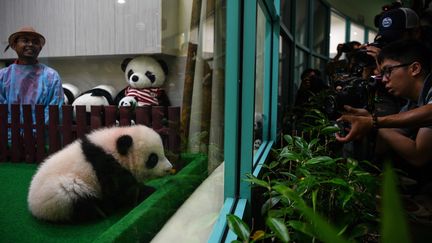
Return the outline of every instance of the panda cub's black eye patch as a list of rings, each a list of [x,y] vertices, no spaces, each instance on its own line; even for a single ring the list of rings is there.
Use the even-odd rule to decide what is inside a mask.
[[[152,83],[155,82],[156,78],[154,74],[152,72],[148,71],[144,74],[147,76],[147,77]]]
[[[128,79],[130,79],[130,78],[134,73],[134,72],[131,68],[131,71],[130,69],[127,75]]]
[[[157,165],[158,161],[159,160],[157,155],[154,153],[152,153],[148,158],[147,163],[146,161],[146,166],[148,169],[152,169],[153,168]]]

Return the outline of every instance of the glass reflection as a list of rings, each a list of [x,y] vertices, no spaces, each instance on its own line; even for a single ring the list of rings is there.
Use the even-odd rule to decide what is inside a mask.
[[[265,58],[265,49],[266,27],[266,17],[263,11],[258,4],[257,13],[256,50],[255,90],[255,105],[254,128],[254,152],[258,149],[261,144],[263,137],[263,98],[265,67],[264,68]]]

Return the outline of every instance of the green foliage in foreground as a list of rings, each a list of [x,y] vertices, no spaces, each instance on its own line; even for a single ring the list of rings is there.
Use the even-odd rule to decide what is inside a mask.
[[[319,125],[308,131],[307,141],[304,137],[284,135],[284,146],[273,150],[273,159],[264,165],[265,170],[258,178],[248,174],[246,180],[263,191],[262,195],[265,199],[260,214],[253,216],[262,218],[265,224],[256,229],[252,229],[243,221],[235,215],[227,215],[228,226],[238,237],[240,242],[386,242],[409,242],[407,226],[397,190],[396,176],[390,166],[386,167],[383,178],[380,170],[369,162],[335,157],[333,151],[329,150],[332,140],[331,134],[337,130],[321,118]],[[382,201],[376,196],[382,194]],[[382,204],[381,210],[377,207]]]
[[[326,200],[319,199],[318,190],[313,190],[309,198],[306,191],[297,191],[298,187],[294,187],[288,183],[281,183],[277,181],[264,181],[250,176],[250,181],[254,184],[267,189],[269,198],[262,207],[262,215],[265,219],[265,228],[252,231],[247,224],[235,215],[227,215],[229,228],[240,238],[240,242],[259,242],[266,239],[272,242],[314,242],[318,240],[322,242],[382,242],[386,243],[401,242],[410,242],[408,228],[404,213],[397,190],[396,176],[391,167],[387,164],[384,174],[382,188],[382,202],[371,201],[369,206],[366,202],[361,202],[355,199],[363,194],[367,197],[372,196],[365,192],[353,192],[350,200],[339,203],[334,203],[332,208],[334,212],[328,211],[324,214],[326,207],[330,206]],[[369,210],[368,206],[372,207],[381,203],[381,218],[376,209],[367,213],[361,210]],[[332,187],[346,188],[348,186],[341,180]],[[336,211],[342,211],[341,216],[330,220]],[[347,197],[346,192],[335,193]]]

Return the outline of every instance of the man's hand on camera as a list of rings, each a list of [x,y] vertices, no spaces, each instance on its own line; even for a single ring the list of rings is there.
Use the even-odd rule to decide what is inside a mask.
[[[358,109],[348,106],[344,106],[347,112],[339,118],[338,117],[337,122],[347,123],[350,124],[350,128],[345,127],[341,128],[344,129],[348,132],[345,136],[341,135],[345,133],[345,130],[341,133],[336,133],[336,140],[340,142],[347,142],[358,139],[364,136],[369,133],[369,131],[373,128],[372,117],[366,109]]]
[[[375,46],[371,45],[367,45],[365,46],[366,50],[366,52],[369,56],[370,55],[376,59],[381,50],[381,49]]]

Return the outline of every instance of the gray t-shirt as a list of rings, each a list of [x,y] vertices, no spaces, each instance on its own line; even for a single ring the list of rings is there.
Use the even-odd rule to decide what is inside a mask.
[[[417,102],[416,102],[409,100],[405,106],[401,108],[400,113],[408,111],[413,109],[419,107],[423,106],[427,104],[432,104],[432,80],[431,74],[428,74],[425,80],[421,91]],[[405,135],[413,139],[416,137],[419,127],[413,127],[411,128],[403,128],[401,129]],[[423,126],[431,129],[432,129],[432,126]]]

